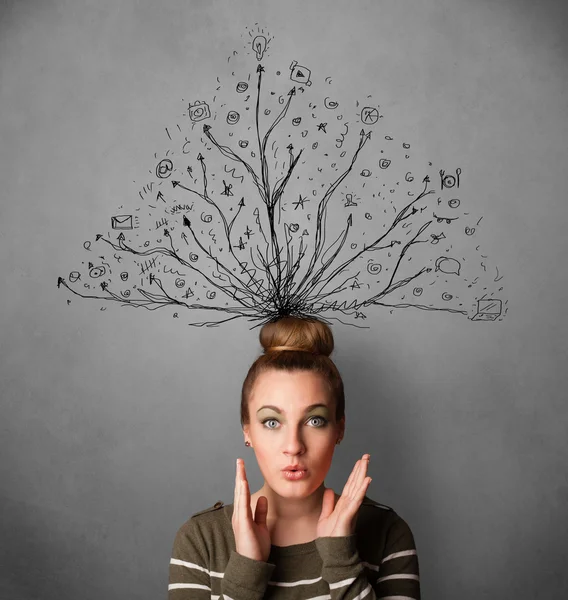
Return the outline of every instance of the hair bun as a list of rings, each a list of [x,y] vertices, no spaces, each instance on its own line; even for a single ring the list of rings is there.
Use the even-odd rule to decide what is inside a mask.
[[[313,318],[304,318],[288,316],[264,324],[260,331],[259,338],[265,353],[273,351],[285,350],[286,351],[295,350],[330,356],[334,348],[334,341],[332,332],[328,325],[323,322]]]

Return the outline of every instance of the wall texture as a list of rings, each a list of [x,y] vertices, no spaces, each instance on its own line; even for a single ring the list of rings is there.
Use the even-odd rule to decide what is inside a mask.
[[[476,240],[502,276],[508,313],[499,321],[477,322],[458,314],[375,306],[366,311],[365,329],[333,323],[337,349],[334,355],[347,389],[347,431],[326,484],[340,491],[354,462],[363,451],[372,453],[370,497],[393,507],[410,523],[418,546],[424,599],[561,598],[568,590],[565,565],[567,517],[567,290],[568,212],[566,178],[568,123],[567,7],[561,0],[492,2],[456,0],[338,2],[86,0],[0,1],[0,301],[0,597],[14,600],[166,598],[169,553],[176,529],[192,514],[220,500],[232,503],[235,457],[244,457],[254,490],[263,484],[251,451],[243,446],[238,414],[240,387],[247,369],[260,350],[254,325],[238,319],[217,328],[189,327],[185,313],[175,320],[169,307],[154,312],[78,298],[57,282],[100,251],[83,249],[83,243],[109,228],[108,221],[120,205],[134,201],[167,144],[164,127],[181,122],[188,100],[209,97],[217,76],[228,74],[227,59],[261,27],[271,34],[270,59],[287,67],[292,59],[311,67],[315,86],[329,75],[338,94],[371,94],[385,116],[384,130],[411,142],[427,160],[463,171],[462,199],[481,220]]]

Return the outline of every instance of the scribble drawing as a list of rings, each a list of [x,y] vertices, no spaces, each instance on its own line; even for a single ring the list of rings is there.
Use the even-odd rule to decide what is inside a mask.
[[[184,100],[182,120],[165,128],[164,146],[141,171],[154,176],[140,183],[128,208],[116,207],[131,212],[110,217],[110,229],[83,243],[85,251],[98,253],[99,257],[68,269],[68,278],[59,277],[57,283],[75,296],[153,310],[172,306],[178,319],[182,309],[201,315],[190,326],[214,326],[243,317],[257,327],[281,315],[313,316],[361,327],[371,308],[414,309],[465,316],[474,321],[501,321],[508,310],[499,271],[481,251],[478,239],[482,216],[472,216],[471,185],[466,168],[434,165],[388,130],[388,119],[370,93],[349,99],[327,73],[316,73],[302,65],[310,60],[272,59],[273,37],[259,26],[247,31],[242,51],[231,53],[208,93],[201,88],[200,97]]]

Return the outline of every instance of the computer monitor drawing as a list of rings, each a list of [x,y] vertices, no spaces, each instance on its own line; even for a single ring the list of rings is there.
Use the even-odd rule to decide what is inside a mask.
[[[501,300],[495,299],[481,299],[477,301],[477,312],[471,320],[494,321],[501,315],[502,309],[502,304]]]

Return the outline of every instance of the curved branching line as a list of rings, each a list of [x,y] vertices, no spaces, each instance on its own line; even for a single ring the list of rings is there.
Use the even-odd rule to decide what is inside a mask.
[[[269,246],[269,243],[264,233],[260,220],[260,212],[257,207],[257,211],[255,214],[254,210],[252,214],[256,216],[256,220],[255,220],[259,227],[259,230],[262,235],[264,240],[267,247]]]
[[[260,98],[262,77],[262,73],[264,70],[262,66],[258,65],[257,71],[258,75],[257,88],[257,95],[255,111],[255,118],[257,137],[259,152],[260,154],[262,183],[265,196],[265,202],[268,206],[270,202],[270,191],[268,179],[268,168],[265,155],[263,151],[263,146],[260,137],[260,126],[259,122],[260,106]]]
[[[392,308],[417,308],[422,310],[433,311],[437,311],[455,313],[462,314],[467,316],[467,311],[463,311],[455,309],[447,308],[443,308],[431,307],[423,305],[406,303],[394,304],[388,304],[380,302],[373,302],[374,305],[377,305]]]
[[[382,298],[391,293],[397,289],[406,285],[421,275],[426,272],[430,272],[432,269],[424,267],[416,274],[398,281],[394,284],[390,284],[382,291],[371,298],[361,302],[360,306],[367,306],[371,304],[375,304],[377,299]]]
[[[350,280],[354,279],[359,275],[360,271],[353,275],[348,277],[332,290],[329,291],[324,294],[320,292],[316,295],[311,295],[309,301],[313,302],[317,300],[318,301],[324,298],[332,295],[338,293],[347,289],[347,284]]]
[[[212,321],[197,323],[189,323],[188,326],[197,327],[216,327],[224,323],[234,320],[234,319],[246,317],[245,315],[235,315],[235,316],[220,320],[221,321]]]
[[[316,231],[316,236],[313,255],[306,272],[302,280],[296,288],[296,293],[299,293],[304,285],[308,282],[314,268],[315,264],[321,253],[321,247],[325,240],[325,231],[323,231],[323,238],[321,224],[326,212],[328,202],[335,190],[351,171],[359,153],[367,141],[370,137],[370,133],[366,134],[362,129],[358,148],[356,150],[349,166],[329,187],[324,196],[318,205],[318,209]]]
[[[188,227],[195,241],[208,258],[212,260],[228,274],[231,286],[250,299],[254,305],[255,299],[255,292],[243,281],[228,268],[220,262],[218,258],[213,256],[201,243],[198,239],[192,227],[189,219],[184,214],[183,219],[183,224]],[[244,265],[237,258],[230,248],[231,253],[235,258],[242,269]],[[240,288],[232,282],[232,278],[236,279],[243,288]],[[172,243],[172,249],[173,247],[173,241]]]
[[[277,200],[271,197],[270,188],[268,177],[268,167],[266,159],[266,148],[269,137],[272,131],[285,116],[291,103],[292,98],[295,94],[295,87],[291,89],[288,95],[288,99],[283,109],[272,124],[268,129],[261,144],[260,141],[260,132],[258,118],[258,113],[259,107],[258,102],[260,94],[260,73],[259,75],[259,80],[257,104],[257,118],[256,122],[261,160],[263,168],[263,181],[266,192],[266,196],[269,200],[269,202],[273,207]],[[300,156],[298,155],[297,159],[290,167],[284,182],[280,187],[280,196],[284,186],[289,178],[297,160]]]
[[[102,239],[116,250],[126,251],[138,256],[148,256],[156,253],[171,256],[186,267],[190,268],[202,275],[210,284],[230,297],[235,299],[240,303],[247,308],[250,308],[243,300],[235,297],[233,292],[228,291],[225,287],[218,284],[199,269],[195,267],[190,263],[181,258],[176,252],[167,248],[163,247],[154,248],[146,251],[137,251],[126,245],[121,237],[119,237],[119,245],[118,247],[109,240],[105,239],[102,235],[97,239]]]
[[[277,204],[280,200],[284,192],[284,190],[291,176],[293,171],[297,164],[302,154],[303,148],[298,154],[292,161],[286,174],[279,184],[275,188],[275,190],[272,196],[271,202],[273,206]]]
[[[406,244],[400,254],[396,265],[392,273],[391,278],[387,287],[387,288],[391,286],[397,271],[401,263],[402,259],[411,245],[415,244],[418,237],[422,234],[424,230],[428,228],[432,221],[429,221],[423,225],[419,230],[415,236]]]
[[[313,277],[310,283],[310,286],[306,288],[302,296],[313,293],[321,278],[325,272],[333,262],[340,252],[344,245],[350,228],[352,224],[352,215],[351,213],[347,221],[347,226],[338,239],[341,238],[340,244],[331,257],[327,260]],[[328,249],[324,254],[336,244],[337,240],[328,247]],[[325,285],[321,288],[325,287]]]
[[[338,274],[342,272],[354,261],[365,252],[386,249],[393,247],[401,242],[397,240],[393,240],[389,245],[378,247],[377,245],[383,241],[391,232],[397,226],[399,222],[411,216],[414,212],[406,215],[416,202],[425,196],[433,193],[433,190],[427,191],[427,183],[418,197],[413,200],[401,209],[386,232],[368,246],[364,245],[363,249],[358,252],[335,269],[324,281],[324,285],[320,288],[320,292],[326,287],[329,282],[335,278]]]
[[[209,125],[204,125],[203,130],[206,136],[217,149],[225,156],[233,160],[241,163],[247,170],[251,176],[255,185],[259,191],[262,199],[265,204],[269,201],[266,196],[265,191],[254,169],[245,161],[235,153],[227,146],[220,145],[210,132],[211,128]]]

